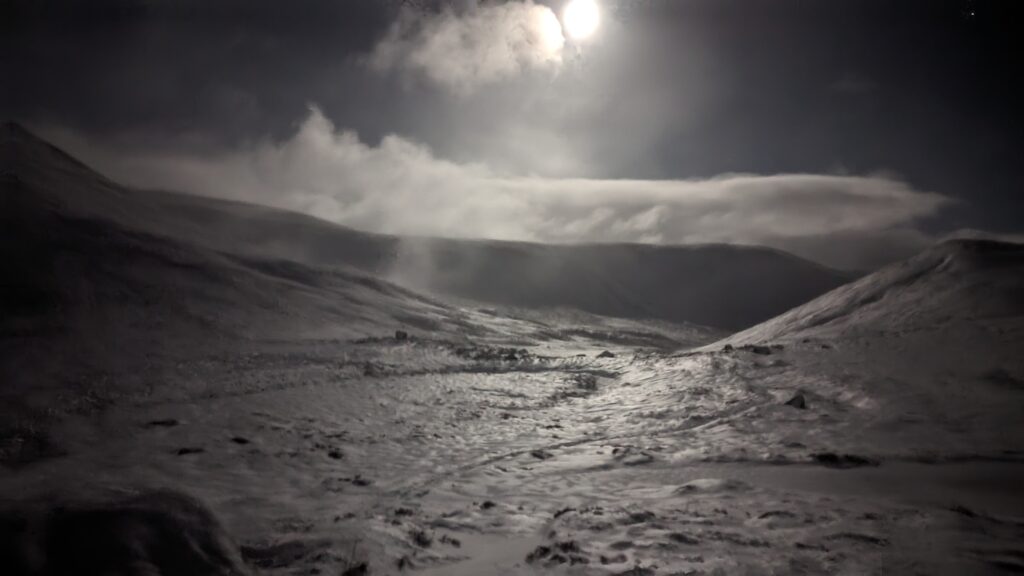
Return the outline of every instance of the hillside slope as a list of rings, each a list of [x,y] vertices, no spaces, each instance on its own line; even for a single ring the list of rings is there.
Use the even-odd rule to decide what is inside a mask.
[[[300,214],[236,202],[158,191],[134,191],[111,182],[18,126],[9,123],[3,127],[4,155],[12,158],[17,176],[74,214],[111,220],[130,228],[236,254],[285,259],[318,266],[351,266],[423,292],[494,304],[540,308],[557,307],[574,308],[601,315],[687,322],[731,330],[751,326],[849,281],[850,276],[779,251],[765,248],[722,245],[664,246],[632,245],[549,245],[513,242],[404,238],[360,232]],[[72,190],[64,184],[69,178],[76,183]]]
[[[906,261],[894,264],[835,290],[766,322],[730,337],[729,342],[743,343],[813,336],[849,338],[859,334],[906,334],[914,332],[945,330],[1021,318],[1024,314],[1024,245],[986,240],[951,240],[942,243]]]

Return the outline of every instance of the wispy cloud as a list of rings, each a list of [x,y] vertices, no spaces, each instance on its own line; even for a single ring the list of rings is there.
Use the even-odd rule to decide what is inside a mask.
[[[801,174],[759,175],[736,174],[697,180],[654,180],[528,177],[501,174],[483,164],[457,163],[436,157],[428,148],[399,136],[387,136],[376,146],[367,145],[354,132],[339,130],[315,107],[293,137],[280,143],[268,141],[222,155],[109,153],[105,156],[102,147],[57,138],[118,179],[142,186],[155,186],[262,203],[303,212],[365,230],[401,234],[559,242],[730,243],[761,244],[790,250],[828,262],[836,258],[846,267],[865,267],[876,263],[860,261],[850,247],[869,246],[877,258],[880,246],[893,238],[904,244],[903,251],[917,249],[928,238],[913,228],[915,220],[931,215],[950,201],[945,196],[917,190],[892,177]]]
[[[377,45],[367,60],[373,69],[383,72],[395,71],[421,76],[434,83],[462,94],[470,93],[480,86],[512,77],[527,71],[554,71],[561,65],[565,42],[559,20],[550,8],[528,1],[476,5],[459,13],[448,7],[437,13],[407,10]]]

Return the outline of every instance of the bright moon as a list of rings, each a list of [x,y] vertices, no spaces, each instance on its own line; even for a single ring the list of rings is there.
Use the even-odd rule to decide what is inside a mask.
[[[597,3],[593,0],[571,0],[566,6],[563,13],[563,26],[570,37],[576,40],[584,39],[594,33],[600,23],[600,13]]]

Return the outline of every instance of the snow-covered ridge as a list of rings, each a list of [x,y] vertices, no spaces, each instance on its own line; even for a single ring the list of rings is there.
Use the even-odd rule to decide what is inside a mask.
[[[726,339],[730,343],[741,344],[813,336],[836,336],[862,332],[910,332],[990,319],[1024,316],[1024,245],[986,240],[948,240],[906,261],[897,263],[825,294],[810,302]]]
[[[112,221],[123,227],[218,251],[253,257],[288,260],[315,266],[352,267],[424,293],[507,306],[538,308],[572,308],[606,316],[686,322],[729,330],[751,326],[849,281],[851,276],[776,250],[759,247],[720,245],[663,246],[619,244],[609,245],[546,245],[534,243],[411,238],[365,233],[300,214],[255,205],[168,192],[131,190],[108,180],[17,125],[6,124],[0,132],[4,174],[19,181],[22,189],[66,214]]]

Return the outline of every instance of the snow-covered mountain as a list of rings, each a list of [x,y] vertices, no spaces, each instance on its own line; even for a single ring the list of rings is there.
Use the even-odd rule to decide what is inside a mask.
[[[743,325],[777,312],[799,294],[818,295],[841,280],[829,271],[778,252],[732,247],[563,246],[398,238],[358,232],[301,215],[246,204],[120,187],[15,126],[4,126],[0,170],[0,435],[0,565],[16,574],[383,574],[503,575],[510,574],[985,574],[1024,570],[1024,439],[1019,423],[1024,415],[1024,253],[1019,245],[979,241],[946,242],[904,263],[888,267],[712,345],[722,335],[695,325],[594,315],[705,319],[718,326]],[[382,277],[444,295],[424,296]]]
[[[851,338],[862,334],[897,335],[934,331],[948,331],[985,323],[1024,317],[1024,245],[990,240],[965,240],[945,241],[908,260],[897,263],[836,289],[770,320],[730,337],[729,342],[744,343],[781,339],[788,340],[809,336]]]
[[[0,133],[0,256],[6,268],[0,283],[0,359],[2,415],[92,409],[121,395],[146,396],[177,390],[188,396],[213,385],[202,383],[204,370],[223,370],[213,359],[253,353],[269,342],[327,342],[394,336],[398,331],[436,339],[518,345],[535,342],[537,334],[556,343],[611,338],[664,348],[704,342],[721,334],[699,326],[662,324],[658,327],[592,316],[584,320],[566,311],[538,315],[451,304],[406,288],[367,272],[387,260],[398,239],[360,233],[311,218],[261,207],[169,193],[135,191],[119,186],[16,125],[6,123]],[[562,326],[562,318],[573,317],[572,326]]]
[[[224,253],[265,259],[274,258],[315,266],[349,266],[422,292],[495,304],[536,308],[567,307],[601,315],[687,322],[730,330],[746,327],[767,319],[848,281],[850,276],[779,251],[765,248],[722,245],[667,246],[629,245],[549,245],[515,242],[405,238],[360,232],[308,216],[254,205],[166,192],[129,190],[99,175],[61,151],[40,140],[16,124],[5,124],[2,131],[6,172],[14,174],[31,193],[61,207],[62,213],[100,220]]]
[[[986,240],[947,240],[901,263],[893,264],[768,321],[703,348],[709,351],[727,349],[785,357],[803,376],[789,376],[791,395],[800,392],[852,405],[844,418],[857,423],[849,434],[835,438],[853,452],[894,453],[913,458],[964,458],[997,459],[1016,456],[1024,439],[1017,423],[1024,413],[1024,245]]]

